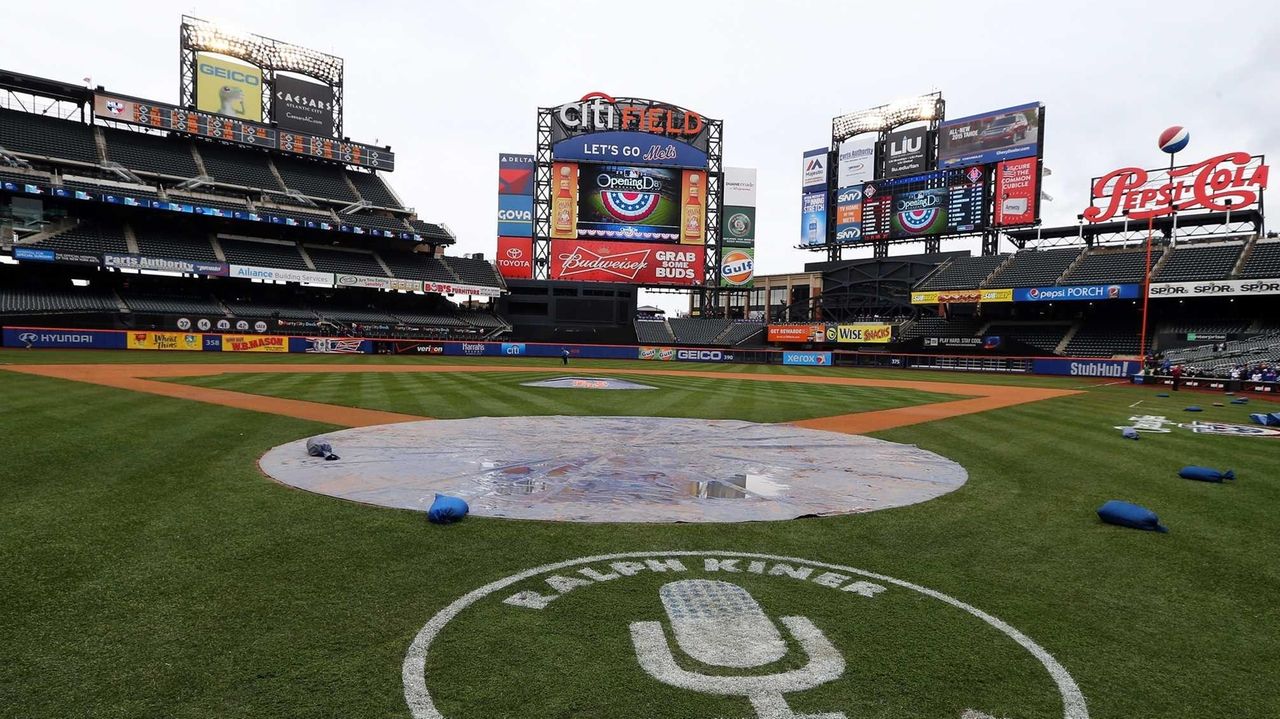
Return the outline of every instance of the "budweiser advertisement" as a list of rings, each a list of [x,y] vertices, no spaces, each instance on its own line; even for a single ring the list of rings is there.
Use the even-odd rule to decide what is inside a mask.
[[[1090,206],[1083,211],[1084,219],[1091,223],[1099,223],[1126,216],[1131,220],[1140,220],[1194,210],[1208,212],[1223,212],[1250,209],[1258,204],[1267,185],[1269,169],[1261,156],[1252,156],[1244,152],[1232,152],[1212,157],[1194,164],[1167,169],[1147,170],[1135,167],[1121,168],[1095,179],[1092,185]]]
[[[614,242],[581,240],[573,241],[554,240],[551,244],[551,279],[575,281],[613,282],[650,285],[696,285],[703,283],[705,246],[652,244],[623,241]]]
[[[524,237],[499,237],[495,264],[503,277],[511,279],[531,279],[533,275],[533,243],[532,238]]]

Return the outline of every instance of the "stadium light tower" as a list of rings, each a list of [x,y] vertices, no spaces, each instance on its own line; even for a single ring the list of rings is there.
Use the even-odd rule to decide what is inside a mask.
[[[940,91],[925,95],[901,100],[834,118],[832,122],[832,131],[833,141],[838,142],[862,133],[873,132],[881,133],[909,123],[921,121],[936,121],[943,116],[945,105]]]

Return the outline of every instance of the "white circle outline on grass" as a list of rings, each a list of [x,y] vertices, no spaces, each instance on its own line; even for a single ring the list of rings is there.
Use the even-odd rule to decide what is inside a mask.
[[[966,603],[936,591],[910,582],[852,567],[797,558],[759,553],[701,550],[676,550],[617,553],[578,558],[532,568],[489,583],[462,596],[434,615],[421,629],[410,644],[402,666],[402,677],[406,702],[414,719],[445,719],[434,704],[426,685],[425,660],[431,643],[443,628],[459,614],[480,599],[523,580],[557,570],[588,563],[638,558],[697,557],[728,557],[758,559],[801,564],[844,572],[890,584],[917,592],[959,609],[999,630],[1020,645],[1040,662],[1053,680],[1062,698],[1064,719],[1089,719],[1086,701],[1076,682],[1065,668],[1046,650],[1020,631],[998,618]]]

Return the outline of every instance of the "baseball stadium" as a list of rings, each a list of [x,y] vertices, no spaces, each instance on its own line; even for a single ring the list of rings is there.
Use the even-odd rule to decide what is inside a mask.
[[[1074,224],[1043,218],[1047,104],[1004,91],[950,101],[989,112],[949,112],[943,90],[830,114],[830,137],[790,149],[801,170],[773,181],[800,192],[800,235],[756,237],[766,170],[723,165],[735,118],[671,102],[595,90],[555,97],[516,116],[531,145],[488,148],[498,174],[496,229],[483,253],[460,251],[455,210],[416,194],[395,172],[429,158],[349,136],[344,58],[187,15],[179,20],[179,95],[143,98],[128,88],[0,69],[0,432],[5,439],[0,506],[0,717],[389,717],[416,719],[892,719],[1280,718],[1280,312],[1280,239],[1265,226],[1266,156],[1257,148],[1198,154],[1187,127],[1157,128],[1125,167],[1087,167]],[[759,272],[756,242],[782,243],[806,258],[802,272]]]

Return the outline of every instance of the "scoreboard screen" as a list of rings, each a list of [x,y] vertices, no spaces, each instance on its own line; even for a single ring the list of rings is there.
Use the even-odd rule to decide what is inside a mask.
[[[980,231],[986,228],[985,213],[986,202],[985,187],[985,174],[980,167],[976,166],[948,173],[948,202],[947,233],[962,233]]]
[[[352,142],[291,132],[280,132],[269,126],[164,104],[112,95],[95,94],[94,115],[105,120],[129,123],[162,130],[173,131],[250,146],[265,147],[289,153],[330,160],[385,171],[394,171],[394,154],[389,150]]]
[[[864,188],[862,234],[862,239],[866,241],[884,240],[889,238],[893,211],[893,196],[890,191],[884,190],[874,183],[867,183]]]

